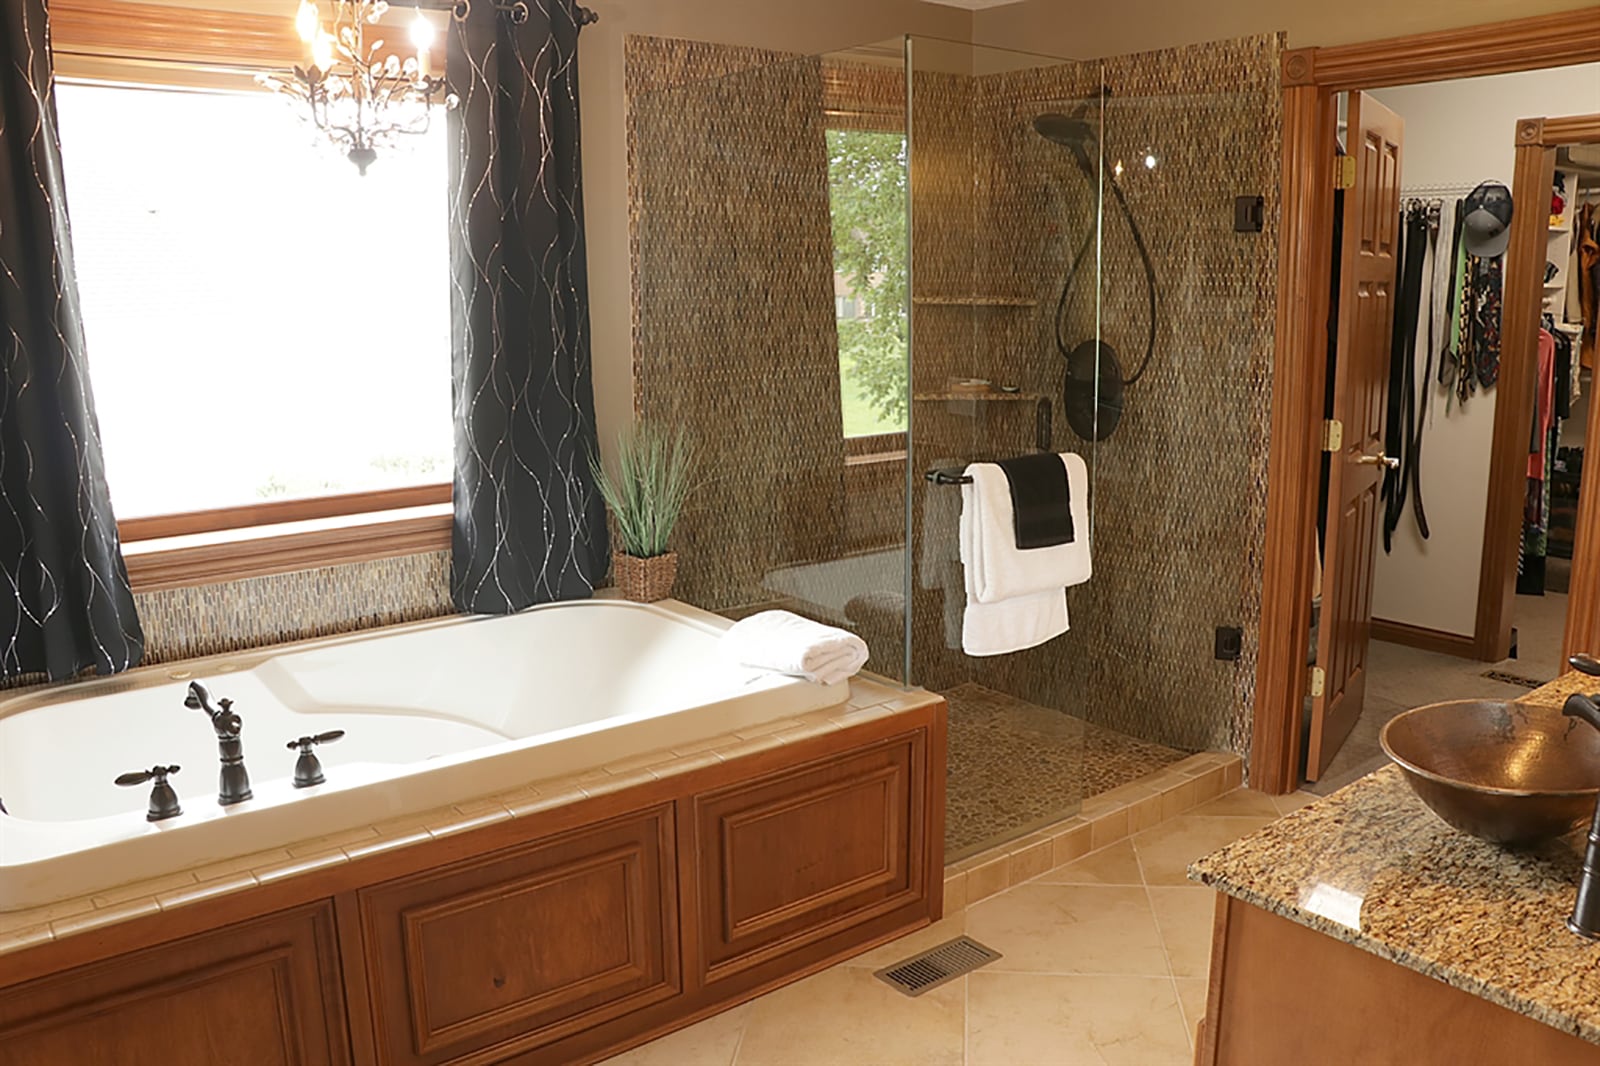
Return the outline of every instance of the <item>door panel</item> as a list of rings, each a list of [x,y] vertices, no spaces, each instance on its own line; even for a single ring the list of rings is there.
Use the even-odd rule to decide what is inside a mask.
[[[1364,700],[1380,490],[1383,482],[1382,448],[1397,268],[1403,120],[1368,96],[1351,93],[1347,144],[1356,161],[1355,187],[1346,192],[1344,239],[1340,253],[1340,288],[1337,350],[1332,382],[1333,418],[1343,423],[1342,447],[1331,455],[1322,610],[1316,661],[1324,672],[1324,693],[1314,698],[1306,772],[1309,779],[1319,779],[1358,720]]]

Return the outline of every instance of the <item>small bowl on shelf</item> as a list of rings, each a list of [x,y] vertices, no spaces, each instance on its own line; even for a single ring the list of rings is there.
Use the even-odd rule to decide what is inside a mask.
[[[1415,793],[1438,817],[1464,833],[1505,846],[1525,846],[1566,834],[1590,819],[1600,798],[1600,732],[1581,721],[1563,716],[1559,708],[1513,701],[1457,700],[1422,706],[1403,713],[1386,724],[1379,739],[1386,753],[1398,764]]]

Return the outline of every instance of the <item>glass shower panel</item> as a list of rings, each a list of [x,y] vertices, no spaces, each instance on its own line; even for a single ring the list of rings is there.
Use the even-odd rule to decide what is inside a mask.
[[[805,58],[701,42],[630,37],[627,54],[630,221],[635,286],[634,395],[638,418],[686,430],[696,443],[701,467],[674,542],[680,557],[677,597],[732,618],[776,606],[860,633],[870,646],[869,669],[903,683],[908,675],[905,653],[906,372],[904,74],[901,44]]]
[[[914,37],[908,43],[912,272],[911,507],[911,656],[913,681],[944,694],[950,705],[947,858],[957,858],[1075,814],[1086,792],[1102,790],[1084,753],[1095,737],[1091,688],[1067,684],[1068,665],[1080,655],[1074,631],[1023,652],[989,657],[971,657],[961,649],[965,591],[958,536],[962,488],[927,479],[926,473],[1041,451],[1078,453],[1089,467],[1093,508],[1095,443],[1075,436],[1062,414],[1068,351],[1095,336],[1100,287],[1099,107],[1090,106],[1098,85],[1098,65]]]
[[[1122,193],[1105,197],[1100,337],[1115,348],[1127,383],[1120,425],[1096,449],[1096,577],[1072,603],[1080,651],[1071,680],[1096,694],[1087,721],[1150,744],[1181,750],[1242,750],[1249,736],[1260,606],[1260,545],[1263,539],[1276,279],[1278,159],[1275,48],[1253,40],[1200,46],[1166,58],[1144,55],[1105,61],[1104,78],[1110,90],[1103,109],[1104,181]],[[1246,633],[1239,659],[1217,656],[1218,631],[1229,627]],[[1259,196],[1259,230],[1249,216]]]

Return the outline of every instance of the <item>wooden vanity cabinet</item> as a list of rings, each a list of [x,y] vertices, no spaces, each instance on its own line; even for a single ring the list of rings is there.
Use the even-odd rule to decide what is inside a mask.
[[[332,904],[326,901],[273,914],[65,971],[0,992],[0,1066],[186,1066],[204,1064],[235,1066],[343,1066],[351,1061]]]

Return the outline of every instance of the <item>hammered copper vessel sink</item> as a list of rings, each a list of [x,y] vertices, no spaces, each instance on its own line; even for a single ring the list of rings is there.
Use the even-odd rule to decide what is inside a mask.
[[[1563,716],[1559,708],[1504,701],[1458,700],[1417,707],[1398,716],[1385,725],[1380,738],[1385,752],[1399,764],[1417,795],[1439,817],[1461,831],[1502,845],[1525,845],[1564,834],[1591,818],[1600,792],[1600,731],[1577,719]]]

